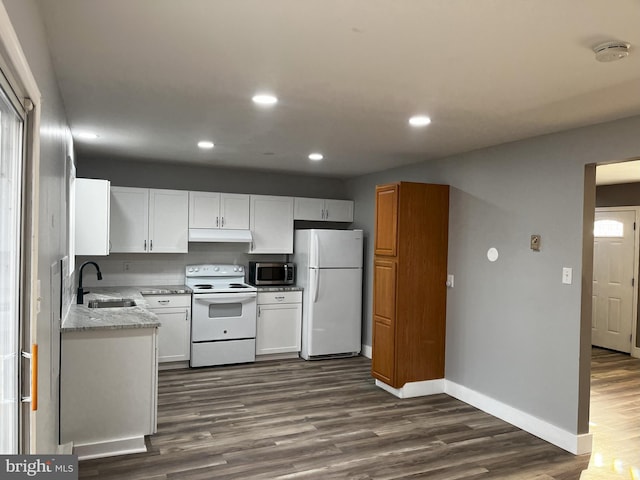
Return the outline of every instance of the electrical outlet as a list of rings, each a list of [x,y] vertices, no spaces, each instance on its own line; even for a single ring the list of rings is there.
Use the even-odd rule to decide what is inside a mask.
[[[563,267],[562,274],[562,283],[565,284],[572,284],[572,268],[568,267]]]
[[[131,269],[131,263],[129,262],[124,262],[123,265],[123,271],[126,272],[130,271]]]

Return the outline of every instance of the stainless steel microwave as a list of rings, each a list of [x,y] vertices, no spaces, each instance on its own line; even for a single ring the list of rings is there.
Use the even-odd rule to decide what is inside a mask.
[[[293,285],[295,282],[295,264],[290,262],[249,262],[249,275],[248,282],[254,285],[260,286],[269,285]]]

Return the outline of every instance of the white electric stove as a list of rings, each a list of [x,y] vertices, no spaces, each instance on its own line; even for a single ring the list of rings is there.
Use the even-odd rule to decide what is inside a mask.
[[[191,353],[190,366],[196,367],[255,362],[256,308],[257,288],[245,283],[245,268],[240,265],[210,264],[186,266],[185,283],[193,290],[192,301]]]

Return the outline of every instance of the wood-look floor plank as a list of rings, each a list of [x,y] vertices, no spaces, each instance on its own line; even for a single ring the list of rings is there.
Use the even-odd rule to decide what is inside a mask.
[[[431,480],[558,480],[633,479],[633,468],[640,465],[640,362],[627,356],[600,349],[593,349],[592,416],[594,436],[594,455],[574,456],[527,433],[446,395],[401,400],[376,387],[370,375],[370,361],[362,357],[309,362],[294,359],[224,367],[162,371],[159,376],[158,413],[158,433],[147,438],[148,453],[80,462],[80,478],[108,480],[312,479],[392,480],[425,478]]]

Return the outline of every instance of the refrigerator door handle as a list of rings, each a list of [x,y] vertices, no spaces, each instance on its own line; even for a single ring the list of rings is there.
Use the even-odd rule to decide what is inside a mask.
[[[311,235],[313,235],[313,239],[314,259],[315,263],[313,264],[316,268],[320,268],[319,259],[319,243],[318,236],[315,232]]]
[[[319,269],[313,269],[314,280],[313,297],[313,303],[316,303],[318,299],[319,287]]]

